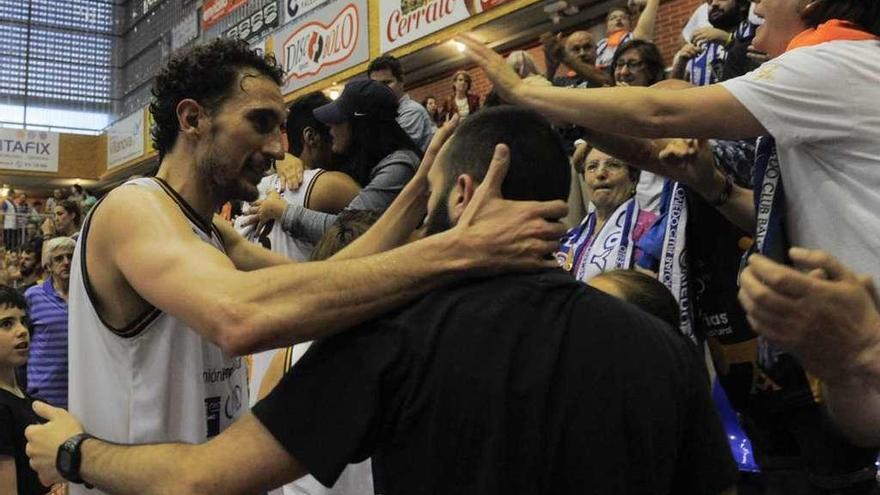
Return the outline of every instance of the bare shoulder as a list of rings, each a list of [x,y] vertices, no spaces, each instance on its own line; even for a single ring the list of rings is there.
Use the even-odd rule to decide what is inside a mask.
[[[325,171],[316,178],[307,199],[306,207],[313,210],[335,214],[345,208],[357,195],[361,189],[357,182],[345,173],[333,171]]]
[[[96,247],[106,241],[112,242],[115,246],[133,241],[149,241],[144,238],[166,239],[175,231],[185,231],[189,229],[185,219],[171,199],[162,190],[140,186],[122,186],[111,191],[94,212],[89,226],[88,239],[89,245],[97,244]]]
[[[357,182],[348,175],[342,172],[334,171],[325,171],[316,179],[316,183],[322,183],[323,188],[325,183],[330,186],[335,186],[361,189]]]

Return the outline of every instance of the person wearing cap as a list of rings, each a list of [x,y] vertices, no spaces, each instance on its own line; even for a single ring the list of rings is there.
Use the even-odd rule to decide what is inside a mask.
[[[404,78],[402,66],[398,59],[390,55],[383,55],[371,61],[367,70],[368,78],[383,84],[392,90],[399,103],[396,120],[404,130],[422,150],[426,150],[437,128],[426,109],[419,103],[411,99],[404,90]]]
[[[358,80],[348,83],[338,99],[314,110],[315,118],[329,126],[333,141],[332,152],[345,158],[341,169],[357,181],[363,188],[345,209],[349,210],[386,209],[415,172],[421,159],[421,150],[396,121],[398,109],[398,99],[392,90],[380,82],[369,80]],[[336,219],[336,215],[317,211],[298,205],[288,205],[279,219],[283,229],[293,237],[313,244],[318,242]]]

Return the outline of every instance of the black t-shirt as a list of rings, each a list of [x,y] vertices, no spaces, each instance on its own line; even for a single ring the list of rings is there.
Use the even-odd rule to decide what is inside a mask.
[[[18,495],[40,495],[48,493],[49,489],[40,483],[36,473],[29,467],[29,460],[25,452],[26,440],[23,432],[27,426],[43,422],[33,411],[32,406],[33,401],[30,397],[20,398],[5,390],[0,389],[0,456],[9,456],[14,458],[16,469]]]
[[[546,272],[498,277],[433,291],[406,309],[315,344],[253,412],[279,442],[323,484],[332,485],[346,465],[372,456],[386,495],[438,493],[487,494],[714,494],[734,484],[737,474],[727,442],[710,400],[707,376],[695,352],[664,323],[624,302],[576,282],[561,269]]]

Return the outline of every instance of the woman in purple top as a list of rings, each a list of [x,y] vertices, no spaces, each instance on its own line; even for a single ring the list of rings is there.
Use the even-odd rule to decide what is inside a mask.
[[[641,208],[635,196],[636,186],[639,180],[639,170],[594,148],[586,158],[583,174],[590,200],[587,215],[580,225],[570,230],[562,241],[556,258],[563,267],[579,280],[586,281],[605,271],[632,268],[644,254],[636,244],[656,219],[656,215]]]

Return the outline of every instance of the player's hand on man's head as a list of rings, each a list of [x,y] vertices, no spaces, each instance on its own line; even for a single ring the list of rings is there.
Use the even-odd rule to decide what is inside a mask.
[[[560,200],[543,202],[505,200],[501,194],[501,186],[509,168],[510,150],[506,144],[497,144],[491,163],[483,181],[476,189],[457,224],[451,231],[458,236],[458,242],[466,255],[475,259],[480,268],[490,271],[524,270],[557,267],[555,260],[546,257],[558,249],[560,238],[566,233],[566,228],[560,221],[568,212],[567,204]]]
[[[56,456],[60,445],[72,437],[84,431],[81,424],[67,411],[36,400],[33,405],[34,412],[48,422],[41,424],[28,426],[25,431],[25,436],[27,440],[26,452],[30,460],[30,465],[45,486],[50,486],[55,483],[61,483],[65,481],[56,470]]]

